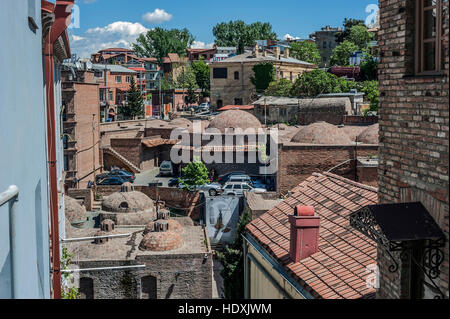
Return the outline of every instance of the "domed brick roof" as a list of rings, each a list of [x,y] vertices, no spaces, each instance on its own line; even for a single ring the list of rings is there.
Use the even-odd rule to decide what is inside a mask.
[[[168,127],[169,124],[170,123],[165,121],[156,119],[157,120],[152,120],[148,122],[147,123],[147,127],[154,128],[164,128]]]
[[[219,114],[209,124],[208,128],[213,128],[218,129],[221,133],[225,133],[226,128],[234,128],[232,129],[240,128],[244,130],[251,128],[257,129],[262,128],[260,121],[253,115],[245,111],[232,109]]]
[[[379,143],[379,124],[374,124],[369,127],[361,133],[358,137],[357,141],[358,143],[371,144],[378,145]]]
[[[306,126],[300,129],[292,139],[291,142],[295,143],[310,144],[335,145],[349,145],[353,143],[347,134],[341,130],[337,126],[324,122],[319,122]]]
[[[177,221],[173,219],[169,219],[168,222],[169,231],[172,231],[177,233],[181,233],[185,230],[184,229],[181,224]],[[145,235],[144,236],[154,231],[155,227],[155,222],[153,221],[146,225],[143,235]]]
[[[85,207],[80,205],[76,200],[68,196],[65,196],[64,200],[65,206],[65,216],[67,221],[71,224],[79,224],[83,223],[87,220],[87,216]]]
[[[146,234],[143,238],[138,248],[143,251],[157,251],[157,252],[174,250],[183,247],[184,242],[181,236],[177,233],[173,231],[153,231]]]
[[[107,212],[120,213],[131,213],[147,211],[151,210],[155,211],[154,203],[148,196],[141,192],[135,191],[131,191],[127,192],[117,192],[112,194],[104,199],[102,203],[102,210]]]

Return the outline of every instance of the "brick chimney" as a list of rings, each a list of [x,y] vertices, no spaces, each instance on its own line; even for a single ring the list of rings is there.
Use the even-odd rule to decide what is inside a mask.
[[[291,260],[295,263],[307,258],[318,251],[318,245],[320,222],[320,216],[315,216],[314,207],[308,206],[302,206],[300,205],[295,208],[294,215],[289,215],[289,221],[291,226],[290,239],[290,254]]]
[[[280,46],[279,48],[278,46],[274,48],[275,52],[275,57],[276,59],[280,59],[281,55],[280,51],[281,53]]]
[[[284,58],[289,59],[290,57],[290,52],[289,48],[286,47],[284,50]]]

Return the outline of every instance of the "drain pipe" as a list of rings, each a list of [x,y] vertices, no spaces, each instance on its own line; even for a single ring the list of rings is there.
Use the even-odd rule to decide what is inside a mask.
[[[55,101],[54,74],[55,70],[54,65],[55,62],[53,52],[55,43],[61,35],[65,32],[71,21],[71,10],[74,4],[74,0],[69,0],[63,1],[57,0],[54,9],[55,20],[48,35],[45,40],[45,46],[44,50],[45,60],[45,78],[47,101],[47,137],[48,159],[50,204],[51,242],[51,254],[53,281],[53,299],[61,299],[61,283],[60,260],[59,224],[58,207],[58,184],[57,177],[56,140]]]

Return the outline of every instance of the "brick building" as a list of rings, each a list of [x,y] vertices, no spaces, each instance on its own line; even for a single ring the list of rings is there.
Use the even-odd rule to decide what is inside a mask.
[[[252,53],[246,53],[228,58],[224,60],[210,63],[211,83],[211,103],[215,110],[227,105],[247,105],[251,104],[252,96],[255,92],[255,88],[251,81],[254,66],[266,62],[273,63],[276,70],[276,80],[283,78],[288,79],[293,82],[303,73],[318,68],[315,65],[292,58],[289,54],[289,50],[285,50],[284,54],[282,55],[279,47],[275,48],[273,55],[266,50],[260,50],[260,46],[256,45]]]
[[[378,264],[380,268],[380,288],[377,292],[377,298],[449,298],[448,240],[449,232],[449,80],[449,30],[448,1],[428,1],[380,0],[380,28],[378,37],[381,60],[379,68],[380,96],[379,120],[380,128],[379,173],[379,204],[355,215],[355,226],[363,230],[379,226]],[[392,233],[383,227],[387,223],[400,225]],[[362,216],[376,224],[372,225],[363,222]],[[414,225],[424,226],[426,220],[428,231]]]
[[[335,34],[343,30],[339,26],[338,28],[334,28],[330,26],[327,26],[320,29],[322,30],[317,31],[310,35],[310,38],[314,39],[318,47],[320,54],[322,58],[322,62],[321,67],[330,67],[330,59],[332,55],[333,51],[337,46]]]
[[[100,112],[99,85],[96,81],[94,71],[82,70],[70,70],[66,68],[62,73],[62,92],[63,108],[64,148],[64,170],[66,174],[65,181],[66,188],[86,188],[89,181],[94,181],[96,176],[102,169],[102,161],[100,151]]]

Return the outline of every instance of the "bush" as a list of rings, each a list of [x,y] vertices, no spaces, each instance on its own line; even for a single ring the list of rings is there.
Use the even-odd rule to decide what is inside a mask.
[[[303,74],[297,79],[292,88],[290,94],[291,96],[300,97],[314,97],[320,94],[334,93],[338,93],[335,86],[337,77],[320,69],[317,69],[310,72],[307,72]]]
[[[286,79],[282,79],[278,81],[271,82],[265,92],[265,95],[270,96],[289,96],[293,85],[292,82]]]

